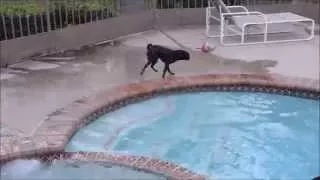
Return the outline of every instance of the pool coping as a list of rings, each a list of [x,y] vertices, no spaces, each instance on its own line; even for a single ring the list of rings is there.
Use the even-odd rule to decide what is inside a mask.
[[[41,126],[35,132],[32,137],[1,137],[0,158],[1,163],[11,160],[27,156],[41,156],[45,154],[63,154],[65,146],[77,130],[83,127],[103,114],[114,110],[126,105],[148,99],[161,94],[190,92],[199,91],[231,91],[260,92],[271,93],[320,100],[320,87],[319,80],[287,77],[277,74],[267,74],[263,75],[251,74],[210,74],[203,75],[180,77],[171,77],[166,80],[151,80],[122,85],[102,92],[92,96],[82,98],[61,109],[51,113]],[[167,168],[159,168],[168,163],[158,160],[154,160],[140,155],[139,159],[149,159],[145,161],[140,161],[143,165],[150,161],[155,161],[160,163],[155,163],[159,170],[159,174],[168,174],[174,178],[199,177],[205,177],[185,170],[185,168],[170,163],[175,169],[174,173]],[[127,166],[137,167],[137,163],[135,163]],[[113,157],[113,153],[108,153],[107,157]],[[122,155],[124,159],[131,159],[126,155]],[[122,156],[114,154],[115,157]],[[122,160],[118,163],[123,164]]]
[[[169,180],[183,180],[187,179],[194,180],[205,180],[206,178],[178,165],[170,162],[152,158],[150,157],[130,155],[113,153],[99,152],[56,152],[52,153],[47,153],[40,156],[29,155],[20,159],[27,160],[38,160],[46,164],[54,164],[56,160],[62,160],[66,161],[70,163],[77,162],[85,162],[102,163],[114,166],[125,167],[137,171],[141,171],[145,173],[152,174],[156,176],[163,177]]]

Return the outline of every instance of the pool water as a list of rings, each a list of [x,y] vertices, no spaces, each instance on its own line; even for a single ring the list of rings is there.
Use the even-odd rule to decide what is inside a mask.
[[[10,162],[1,167],[0,179],[3,180],[69,180],[99,180],[103,179],[112,180],[118,180],[122,179],[131,180],[165,180],[166,178],[156,175],[134,170],[129,168],[117,166],[112,165],[100,162],[75,162],[63,160],[57,160],[52,164],[48,164],[42,163],[37,160],[16,160],[11,162]]]
[[[178,163],[189,169],[202,174],[221,179],[246,179],[250,178],[271,179],[308,179],[320,175],[319,168],[319,101],[292,97],[260,93],[228,92],[202,92],[158,97],[140,103],[129,105],[116,111],[106,114],[77,132],[66,147],[66,151],[91,151],[95,152],[114,151],[132,154],[149,156]]]

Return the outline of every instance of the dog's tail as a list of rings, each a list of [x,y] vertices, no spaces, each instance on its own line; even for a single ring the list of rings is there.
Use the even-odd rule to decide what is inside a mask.
[[[153,46],[152,45],[150,42],[147,46],[147,50],[151,50],[149,49]]]

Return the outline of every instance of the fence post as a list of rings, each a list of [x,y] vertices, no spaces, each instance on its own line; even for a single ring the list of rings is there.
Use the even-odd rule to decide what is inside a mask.
[[[2,44],[0,41],[0,67],[3,67],[5,64],[4,57],[3,59],[2,53],[2,49],[1,48]]]
[[[50,1],[49,0],[45,0],[46,13],[47,27],[48,32],[52,30],[51,28],[50,15]]]
[[[152,9],[156,9],[157,7],[157,0],[151,0],[152,2],[151,7],[152,5]]]
[[[153,21],[153,27],[154,29],[158,29],[159,28],[158,25],[158,19],[157,4],[157,0],[151,0],[152,2],[152,7]]]
[[[116,8],[115,9],[117,13],[116,13],[118,17],[120,15],[121,9],[121,0],[116,0]]]

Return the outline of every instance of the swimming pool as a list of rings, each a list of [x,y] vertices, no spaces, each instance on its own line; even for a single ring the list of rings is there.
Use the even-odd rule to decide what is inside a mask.
[[[158,97],[142,102],[130,105],[110,113],[106,114],[87,126],[79,130],[73,137],[67,146],[66,151],[74,152],[81,151],[97,152],[114,151],[132,154],[149,156],[177,163],[196,172],[221,179],[226,178],[241,179],[256,178],[309,179],[319,175],[319,101],[292,97],[260,93],[230,92],[202,92]]]

